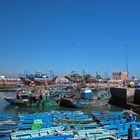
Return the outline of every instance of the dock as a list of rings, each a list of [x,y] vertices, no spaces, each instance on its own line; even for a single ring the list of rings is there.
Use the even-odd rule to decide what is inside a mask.
[[[131,88],[117,87],[114,87],[110,88],[111,95],[111,98],[109,102],[109,103],[122,107],[127,109],[131,109],[132,107],[132,109],[138,111],[136,112],[140,113],[140,89],[135,88]]]

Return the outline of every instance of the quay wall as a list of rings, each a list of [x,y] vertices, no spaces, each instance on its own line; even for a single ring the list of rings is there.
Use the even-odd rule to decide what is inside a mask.
[[[121,107],[130,109],[130,108],[134,109],[136,108],[140,108],[140,89],[130,88],[120,88],[112,87],[110,88],[111,98],[109,102],[110,103]]]
[[[113,104],[118,106],[125,107],[127,102],[127,93],[125,88],[110,88],[111,96],[109,103]]]
[[[136,104],[139,104],[140,106],[140,90],[136,90],[135,93],[134,97],[134,101],[132,101]]]

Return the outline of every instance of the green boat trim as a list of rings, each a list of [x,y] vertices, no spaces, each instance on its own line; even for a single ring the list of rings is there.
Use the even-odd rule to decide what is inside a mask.
[[[53,99],[55,100],[50,100],[38,102],[33,102],[29,103],[29,106],[33,106],[31,107],[36,106],[45,106],[50,107],[55,106],[59,106],[60,102],[60,99]]]

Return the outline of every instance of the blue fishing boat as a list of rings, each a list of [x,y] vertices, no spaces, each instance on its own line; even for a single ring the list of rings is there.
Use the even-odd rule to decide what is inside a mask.
[[[91,129],[74,131],[72,130],[66,131],[59,127],[54,127],[52,128],[36,130],[22,131],[20,131],[11,133],[11,138],[12,140],[25,139],[23,140],[35,139],[39,140],[43,138],[46,139],[60,139],[61,136],[61,140],[71,140],[80,139],[78,140],[85,139],[95,140],[108,139],[115,140],[118,138],[114,136],[108,131],[103,129]]]
[[[140,122],[133,122],[129,123],[128,123],[123,126],[123,129],[120,130],[119,128],[117,131],[114,131],[114,134],[117,136],[122,138],[122,140],[126,140],[128,137],[128,128],[129,128],[131,123],[132,126],[132,130],[133,140],[139,140],[140,138]]]
[[[136,83],[135,86],[136,88],[140,88],[140,83]]]
[[[81,108],[90,107],[104,106],[107,105],[111,97],[110,92],[107,90],[99,91],[95,90],[93,91],[88,88],[86,88],[80,92],[80,98],[72,97],[74,98],[62,98],[60,104],[60,106],[73,107]]]
[[[137,117],[137,114],[130,110],[125,110],[121,112],[114,112],[116,111],[112,112],[107,112],[93,111],[92,114],[94,120],[98,122],[115,121],[116,121],[116,123],[120,121],[124,123],[125,122],[127,122],[136,121]]]
[[[74,128],[78,130],[85,129],[95,129],[96,127],[96,129],[100,127],[99,124],[98,124],[94,122],[93,123],[79,124],[67,124],[66,126],[68,127],[69,125],[69,129],[70,129]]]
[[[78,124],[82,123],[80,124],[88,123],[92,122],[92,117],[91,117],[87,115],[83,114],[83,112],[79,111],[70,111],[62,112],[58,111],[60,112],[56,111],[54,111],[52,112],[53,116],[53,118],[54,116],[57,122],[58,122],[70,124]]]
[[[16,98],[14,97],[4,97],[4,98],[8,103],[13,104],[15,105],[16,103]]]
[[[121,112],[105,112],[95,111],[91,112],[93,113],[93,119],[97,121],[100,126],[106,130],[109,130],[110,132],[118,137],[119,137],[125,140],[126,138],[127,140],[128,134],[128,129],[131,123],[133,131],[133,139],[137,139],[138,140],[140,137],[140,122],[138,122],[136,118],[136,113],[135,113],[131,110],[125,110]],[[134,115],[135,117],[133,117]]]

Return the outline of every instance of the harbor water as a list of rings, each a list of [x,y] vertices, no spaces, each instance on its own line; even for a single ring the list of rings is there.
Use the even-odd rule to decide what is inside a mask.
[[[4,97],[5,95],[8,96],[8,95],[11,96],[15,96],[15,92],[0,92],[0,114],[11,114],[17,116],[15,115],[22,114],[38,113],[44,112],[48,112],[52,110],[67,111],[71,111],[80,110],[84,112],[85,114],[90,115],[91,115],[91,114],[93,110],[106,111],[121,111],[124,109],[110,104],[107,105],[107,106],[88,108],[74,108],[58,107],[21,107],[13,105],[10,104],[5,101]]]

